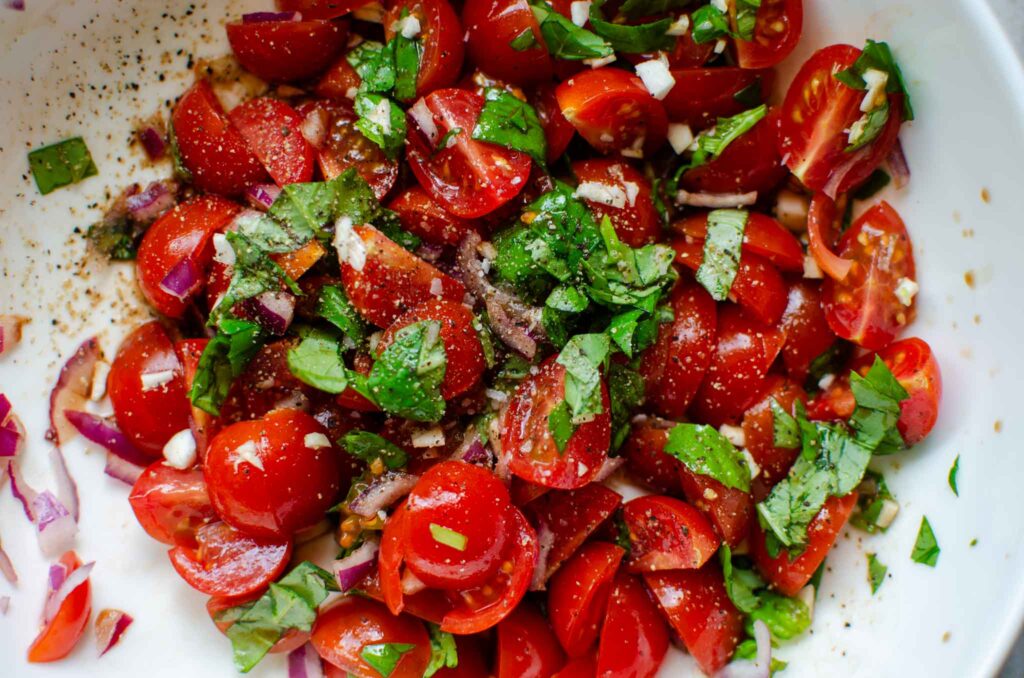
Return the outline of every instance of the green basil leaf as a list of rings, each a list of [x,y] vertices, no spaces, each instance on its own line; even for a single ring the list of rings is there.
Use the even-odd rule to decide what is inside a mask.
[[[362,345],[369,335],[369,328],[366,322],[351,303],[341,287],[334,285],[326,285],[321,289],[316,311],[318,315],[326,320],[340,330],[358,346]]]
[[[74,137],[31,151],[28,155],[29,166],[37,187],[41,194],[45,195],[59,188],[78,183],[84,179],[98,174],[98,170],[82,137]]]
[[[635,25],[609,22],[604,19],[601,8],[606,0],[595,0],[590,6],[589,19],[594,33],[605,40],[616,52],[638,54],[646,54],[661,50],[671,50],[676,38],[665,34],[673,22],[673,18],[667,17],[653,22]]]
[[[717,301],[725,301],[728,297],[738,270],[745,230],[750,215],[746,210],[720,209],[709,213],[707,217],[707,236],[704,242],[702,262],[697,271],[695,278],[709,293]]]
[[[601,38],[593,33],[577,26],[567,18],[563,16],[542,0],[531,0],[530,5],[541,31],[542,36],[550,54],[555,58],[567,60],[600,59],[614,54],[613,48]]]
[[[134,260],[144,231],[136,221],[126,217],[106,218],[101,222],[91,225],[86,232],[86,237],[96,250],[110,259],[119,261]]]
[[[459,663],[458,651],[454,636],[450,633],[442,631],[436,624],[428,623],[428,627],[431,643],[431,657],[423,678],[429,678],[443,668],[457,668]]]
[[[389,678],[404,654],[414,649],[416,645],[405,643],[379,643],[381,644],[364,645],[360,653],[364,662],[375,670],[384,678]]]
[[[626,0],[618,10],[623,16],[633,19],[652,16],[684,7],[690,4],[691,0]]]
[[[349,454],[368,463],[380,458],[386,467],[393,470],[405,467],[408,462],[408,456],[404,450],[386,439],[371,432],[359,430],[352,430],[342,438],[338,442]]]
[[[385,45],[379,42],[366,40],[362,42],[350,51],[345,58],[361,78],[360,91],[384,93],[392,91],[395,86],[396,71],[395,66],[395,42]]]
[[[226,398],[233,380],[241,373],[265,342],[266,338],[258,324],[248,321],[228,318],[223,321],[216,334],[208,343],[201,355],[189,395],[190,402],[195,406],[212,415],[218,416],[220,407]]]
[[[936,566],[940,553],[940,549],[932,528],[927,518],[923,516],[915,543],[913,549],[911,557],[913,561],[919,563],[932,567]]]
[[[773,416],[773,445],[778,448],[793,449],[800,447],[800,428],[797,420],[780,405],[774,397],[770,399],[770,406]]]
[[[869,88],[863,76],[869,70],[876,70],[887,74],[886,91],[891,94],[903,94],[903,121],[909,121],[914,119],[914,112],[909,91],[904,76],[887,43],[868,40],[858,59],[849,68],[834,74],[835,78],[844,84],[854,89],[865,91]]]
[[[399,31],[388,44],[394,45],[395,73],[394,95],[399,101],[410,102],[416,98],[418,78],[423,51],[423,44],[415,38],[407,38]],[[404,19],[409,16],[408,10],[403,7],[400,20]]]
[[[876,169],[857,189],[850,194],[853,199],[861,201],[869,200],[886,187],[891,181],[890,175],[882,169]]]
[[[282,284],[287,285],[294,294],[301,294],[301,290],[268,255],[264,250],[240,233],[228,231],[225,236],[235,254],[234,273],[228,289],[215,307],[211,310],[208,324],[219,327],[228,316],[236,303],[257,296],[262,293],[280,290]]]
[[[750,471],[737,449],[717,430],[711,426],[686,423],[674,425],[669,434],[664,451],[682,462],[693,473],[709,477],[728,487],[746,492],[750,492]]]
[[[571,338],[555,361],[566,368],[564,391],[573,424],[580,424],[590,420],[596,415],[603,413],[601,370],[610,354],[610,344],[607,334],[580,334]]]
[[[525,51],[538,45],[538,42],[531,26],[525,29],[509,42],[509,46],[514,50],[520,52]]]
[[[696,44],[704,44],[732,34],[727,15],[711,3],[698,9],[691,14],[692,38]]]
[[[959,496],[958,485],[958,476],[960,455],[957,455],[952,466],[949,471],[948,476],[948,485],[957,497]]]
[[[800,635],[809,628],[811,621],[810,610],[802,600],[781,595],[769,589],[767,585],[753,569],[739,568],[732,560],[731,549],[724,543],[719,552],[727,594],[739,610],[749,616],[752,621],[757,620],[763,621],[769,629],[773,639],[790,640]]]
[[[877,559],[876,554],[872,553],[867,553],[868,573],[868,577],[872,594],[877,593],[886,576],[888,568]]]
[[[185,165],[181,156],[180,149],[176,137],[173,121],[170,121],[168,125],[168,141],[173,167],[175,177],[179,179],[184,183],[192,183],[192,173]]]
[[[349,386],[348,372],[341,355],[341,343],[337,337],[326,331],[314,328],[302,328],[300,332],[301,340],[297,347],[288,350],[287,361],[290,372],[303,382],[327,393],[340,394]]]
[[[538,116],[533,107],[504,90],[492,87],[486,89],[484,95],[485,103],[472,134],[474,140],[489,142],[511,149],[527,153],[541,166],[546,166],[546,138]]]
[[[567,402],[563,401],[550,411],[548,418],[548,428],[559,454],[564,453],[568,443],[577,428],[573,423]]]
[[[635,411],[643,402],[645,394],[645,383],[643,377],[636,371],[625,365],[613,362],[609,366],[607,379],[612,423],[612,451],[618,450],[626,440],[631,429],[630,422]]]
[[[858,487],[859,494],[856,509],[850,518],[850,524],[869,533],[886,532],[891,522],[894,518],[893,512],[898,510],[898,505],[894,497],[889,490],[882,474],[868,469],[863,480]]]
[[[850,386],[857,405],[849,423],[861,443],[873,449],[876,454],[888,454],[906,448],[896,426],[900,416],[900,402],[910,396],[896,379],[886,364],[876,356],[873,365],[864,377],[854,372],[850,373]]]
[[[753,40],[757,21],[757,12],[761,6],[762,0],[734,0],[735,4],[735,12],[736,34],[737,38],[748,42]]]
[[[445,412],[445,402],[440,393],[440,386],[445,374],[447,359],[444,344],[440,337],[440,322],[431,320],[413,323],[397,331],[392,342],[375,362],[367,381],[367,386],[375,401],[384,411],[415,421],[438,422]]]
[[[365,137],[379,146],[388,158],[395,159],[404,147],[407,131],[404,111],[396,104],[381,94],[359,92],[356,97],[354,107],[359,117],[354,126],[361,131]]]
[[[851,126],[849,134],[849,141],[844,151],[850,153],[860,149],[874,141],[883,131],[889,119],[890,108],[887,101],[881,105],[871,110]]]

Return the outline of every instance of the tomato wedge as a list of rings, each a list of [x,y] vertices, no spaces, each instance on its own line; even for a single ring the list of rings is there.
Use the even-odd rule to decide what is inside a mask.
[[[831,249],[834,242],[837,209],[834,201],[823,193],[816,193],[811,202],[809,209],[807,223],[807,230],[810,253],[824,273],[831,278],[838,280],[843,280],[849,272],[852,262],[837,255]]]
[[[210,340],[205,339],[189,339],[178,341],[175,345],[175,351],[181,364],[183,371],[185,391],[186,395],[191,391],[202,354]],[[204,457],[209,441],[217,431],[220,425],[220,420],[207,412],[190,404],[189,411],[189,425],[196,443],[198,457],[200,460]]]
[[[545,84],[537,87],[531,95],[530,100],[535,109],[545,134],[547,145],[547,151],[546,158],[548,163],[552,163],[562,156],[575,135],[575,129],[562,113],[555,94],[555,87],[551,84]]]
[[[777,137],[778,109],[772,107],[765,118],[733,142],[717,157],[705,164],[686,171],[681,178],[680,185],[688,191],[722,194],[743,193],[755,191],[760,194],[771,192],[786,178],[787,172],[777,148]]]
[[[132,488],[128,499],[138,522],[151,538],[169,545],[181,545],[194,547],[196,530],[202,526],[218,519],[210,500],[202,470],[198,468],[179,470],[166,465],[162,460],[153,463],[144,470]]]
[[[69,593],[60,606],[51,620],[47,621],[29,648],[27,658],[30,663],[39,663],[57,661],[67,656],[74,648],[86,629],[91,613],[91,585],[88,578]],[[59,566],[63,567],[65,578],[81,567],[82,563],[74,551],[69,551],[60,556]]]
[[[815,281],[799,280],[790,285],[786,310],[781,321],[780,328],[786,335],[786,342],[782,351],[784,363],[789,377],[801,384],[808,374],[811,363],[834,344],[836,336],[828,324],[822,307],[820,287]]]
[[[599,222],[605,217],[609,218],[619,238],[630,247],[639,247],[657,240],[661,234],[661,218],[653,203],[650,183],[643,174],[624,161],[598,158],[573,163],[572,170],[581,185],[599,185],[619,194],[611,198],[614,203],[616,198],[621,198],[621,205],[598,201],[584,196],[583,200],[590,209],[595,219]]]
[[[303,119],[291,106],[279,100],[261,97],[246,102],[233,109],[229,116],[231,123],[240,133],[276,183],[280,186],[292,183],[312,181],[315,166],[314,161],[315,151],[302,135],[301,130]]]
[[[752,40],[735,40],[737,60],[741,67],[747,69],[767,68],[776,65],[792,53],[798,42],[802,31],[803,21],[803,0],[763,0],[757,10],[756,21]],[[736,6],[734,2],[729,7],[734,29],[736,18]]]
[[[277,7],[282,11],[298,11],[305,20],[325,20],[334,19],[347,14],[371,2],[373,0],[276,0]]]
[[[570,657],[578,657],[587,653],[597,638],[605,614],[613,580],[624,553],[623,549],[615,545],[602,542],[592,542],[583,546],[552,578],[548,598],[548,608],[551,625],[562,647]]]
[[[770,400],[774,399],[786,412],[794,412],[794,402],[799,401],[806,404],[807,397],[802,387],[797,383],[777,375],[770,375],[764,396],[747,410],[743,417],[744,447],[750,454],[760,469],[760,473],[752,479],[752,488],[754,499],[759,502],[770,492],[771,488],[786,476],[799,453],[798,449],[776,447],[774,443],[774,415],[771,409]]]
[[[233,597],[246,595],[266,587],[280,576],[289,562],[292,546],[290,541],[277,542],[258,540],[241,533],[223,522],[213,522],[198,528],[195,535],[197,547],[177,545],[168,552],[173,567],[186,582],[196,590],[208,595]]]
[[[600,678],[653,678],[661,664],[668,649],[669,635],[665,624],[638,578],[620,572],[615,578],[599,642],[596,676]]]
[[[645,421],[633,425],[630,434],[622,448],[621,453],[626,459],[626,468],[630,477],[658,493],[677,496],[682,496],[682,487],[680,477],[682,462],[664,452],[664,446],[667,440],[668,432],[675,424],[672,422],[649,417]]]
[[[693,506],[674,498],[662,496],[642,496],[627,502],[623,509],[623,518],[628,527],[632,550],[628,565],[630,571],[638,573],[666,569],[693,569],[701,567],[718,549],[720,541],[705,517]]]
[[[750,212],[744,232],[743,248],[766,259],[781,270],[788,272],[802,272],[804,259],[803,249],[795,236],[776,220],[766,215]],[[702,243],[706,239],[708,218],[707,212],[689,216],[673,224],[672,229]]]
[[[432,244],[457,246],[468,232],[476,229],[474,222],[452,215],[430,197],[424,189],[417,184],[404,190],[388,204],[388,209],[396,212],[403,228]]]
[[[282,20],[252,22],[235,22],[227,24],[226,28],[228,40],[237,59],[247,70],[267,81],[289,81],[305,79],[320,73],[332,63],[344,49],[348,30],[348,21],[306,20],[302,21]]]
[[[496,678],[549,678],[565,664],[565,657],[547,620],[531,605],[524,603],[497,626]]]
[[[464,32],[458,16],[447,0],[399,0],[388,4],[388,12],[384,19],[385,39],[390,40],[395,36],[397,23],[405,11],[419,20],[420,29],[417,39],[422,47],[417,80],[417,96],[423,96],[435,90],[455,84],[461,71],[464,57]]]

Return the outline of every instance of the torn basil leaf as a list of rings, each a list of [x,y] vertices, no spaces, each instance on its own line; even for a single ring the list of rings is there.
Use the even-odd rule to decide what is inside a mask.
[[[440,393],[440,387],[446,370],[447,360],[444,344],[440,336],[440,323],[434,319],[413,323],[397,331],[391,344],[387,347],[374,364],[366,384],[375,402],[385,411],[407,419],[431,423],[439,421],[445,410],[445,402]]]
[[[591,32],[579,27],[555,10],[543,0],[531,0],[530,5],[541,31],[542,36],[550,54],[555,58],[567,60],[599,59],[613,55],[615,51],[605,40]]]
[[[526,153],[542,168],[546,163],[546,140],[544,132],[536,112],[532,106],[502,89],[490,87],[484,91],[485,103],[472,134],[474,140],[489,142],[514,150]]]
[[[704,242],[702,262],[697,271],[695,278],[709,293],[717,301],[726,301],[738,271],[745,230],[750,214],[745,210],[727,209],[718,209],[707,214],[707,236]]]
[[[866,556],[868,565],[868,578],[871,588],[872,595],[877,593],[885,578],[888,568],[877,559],[876,554],[867,552]]]
[[[352,430],[339,440],[338,444],[342,447],[351,455],[366,462],[370,463],[379,458],[387,468],[394,470],[405,467],[408,462],[408,456],[404,450],[386,439],[372,432],[360,430]]]
[[[678,459],[693,473],[711,478],[727,487],[746,492],[750,491],[750,470],[738,450],[715,428],[707,425],[681,423],[676,425],[670,430],[664,452]]]
[[[78,183],[84,179],[98,174],[98,170],[82,137],[74,137],[31,151],[28,155],[29,166],[38,189],[43,196],[59,188]]]
[[[355,123],[355,127],[361,131],[365,137],[380,147],[388,158],[395,159],[404,147],[407,132],[405,112],[396,104],[381,94],[360,92],[356,97],[354,105],[355,111],[360,117]]]
[[[189,394],[190,402],[196,407],[215,416],[219,415],[221,406],[227,396],[233,381],[244,369],[267,340],[259,325],[253,322],[231,318],[227,318],[221,324],[216,334],[207,344],[200,358]]]
[[[287,352],[287,364],[291,373],[304,383],[328,393],[340,394],[349,386],[348,371],[342,357],[342,347],[338,337],[331,333],[317,328],[304,327],[298,329],[301,339],[299,344]]]
[[[932,528],[926,516],[923,516],[912,552],[911,557],[913,561],[934,568],[937,563],[940,553],[940,549],[936,538]]]

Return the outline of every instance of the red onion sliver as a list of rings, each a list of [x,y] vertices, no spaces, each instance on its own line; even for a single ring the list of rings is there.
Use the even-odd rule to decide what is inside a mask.
[[[242,19],[244,24],[256,23],[282,21],[301,21],[301,15],[297,12],[270,12],[265,11],[261,12],[255,12],[243,14]]]
[[[37,495],[31,506],[36,517],[38,543],[43,554],[49,558],[55,558],[72,547],[77,533],[77,525],[72,514],[50,491],[47,490]]]
[[[198,287],[202,281],[199,269],[191,257],[186,257],[172,267],[158,285],[161,290],[181,300],[187,299]]]
[[[555,535],[548,525],[545,520],[539,520],[536,530],[539,550],[537,562],[535,566],[529,591],[540,591],[545,590],[546,586],[547,563],[550,552],[554,545]]]
[[[771,636],[766,624],[761,620],[756,620],[753,625],[753,631],[756,642],[757,652],[754,660],[734,660],[716,673],[714,678],[771,678]]]
[[[69,511],[77,524],[80,515],[79,504],[79,495],[76,483],[68,471],[64,456],[59,448],[55,447],[50,450],[50,458],[57,480],[57,496],[59,500]]]
[[[245,191],[245,196],[249,204],[253,207],[259,210],[265,211],[269,209],[280,194],[281,190],[279,187],[273,184],[254,184]]]
[[[173,185],[169,186],[169,182],[161,181],[153,181],[143,191],[126,197],[125,204],[130,215],[135,221],[145,224],[150,223],[175,205],[176,198],[175,193],[172,189]]]
[[[19,472],[17,464],[11,463],[8,468],[10,477],[12,494],[21,504],[28,520],[34,524],[36,520],[32,506],[37,496],[37,492],[22,479],[19,479]]]
[[[130,485],[134,485],[145,468],[135,464],[120,457],[115,454],[108,452],[106,458],[106,463],[103,471],[109,476]]]
[[[147,127],[139,132],[139,140],[148,157],[151,161],[155,161],[161,158],[165,155],[167,147],[167,142],[162,134],[152,127]]]
[[[67,569],[61,562],[50,566],[48,578],[48,595],[52,594],[58,590],[66,578],[67,576]]]
[[[265,292],[253,298],[243,302],[245,310],[262,326],[273,334],[282,335],[286,332],[294,317],[296,301],[294,296],[286,292],[274,291],[276,292]]]
[[[25,11],[25,5],[24,0],[4,0],[4,7],[10,9],[18,11]]]
[[[22,326],[29,321],[28,317],[16,315],[0,315],[0,356],[11,350],[20,342],[22,334]]]
[[[356,514],[366,518],[372,518],[380,511],[389,507],[411,491],[418,480],[418,476],[397,472],[390,471],[375,479],[366,489],[350,502],[349,509]]]
[[[103,655],[117,644],[124,632],[133,621],[132,617],[126,613],[115,609],[104,609],[97,616],[94,626],[99,657]]]
[[[0,392],[0,422],[6,422],[13,411],[13,407],[8,398]]]
[[[318,654],[311,644],[307,642],[302,646],[289,653],[288,658],[288,678],[323,678],[324,674],[320,658]]]
[[[602,482],[614,473],[625,464],[626,458],[621,456],[619,457],[606,457],[601,468],[594,478],[592,482]]]
[[[907,185],[911,176],[909,165],[901,142],[898,138],[895,144],[887,159],[887,163],[892,174],[894,184],[897,189],[901,189]]]
[[[116,456],[134,465],[147,466],[152,460],[140,452],[117,427],[114,421],[87,412],[75,410],[67,410],[65,415],[69,422],[88,440],[104,448]]]
[[[349,555],[344,558],[334,561],[332,568],[339,587],[342,593],[349,591],[361,582],[374,568],[377,562],[379,548],[378,543],[367,541]]]
[[[677,193],[676,200],[677,204],[714,209],[723,208],[737,208],[757,203],[758,192],[754,192],[727,194],[699,193],[691,193],[681,189]]]
[[[23,427],[17,417],[12,414],[0,428],[0,460],[8,461],[18,456],[25,436]]]
[[[18,580],[17,574],[9,557],[2,547],[2,543],[0,543],[0,573],[2,573],[9,583],[16,584]]]
[[[76,589],[87,582],[89,576],[96,562],[90,562],[78,568],[67,577],[56,591],[47,598],[44,608],[43,617],[44,624],[48,624],[55,616],[66,598]]]
[[[77,434],[77,429],[66,419],[65,410],[82,410],[90,397],[94,371],[97,361],[103,357],[96,338],[91,338],[82,343],[63,367],[50,397],[50,417],[51,427],[47,434],[48,439],[60,445],[70,440]]]

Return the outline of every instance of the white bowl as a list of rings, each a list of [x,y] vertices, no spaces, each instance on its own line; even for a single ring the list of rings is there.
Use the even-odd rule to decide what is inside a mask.
[[[871,537],[848,529],[829,560],[811,634],[777,652],[791,663],[784,676],[983,676],[995,674],[1020,627],[1024,602],[1024,464],[1020,460],[1024,431],[1016,426],[1022,378],[1017,352],[1024,329],[1019,276],[1024,214],[1024,80],[1021,67],[996,20],[982,0],[807,0],[805,37],[787,69],[793,71],[813,49],[838,41],[861,45],[867,37],[889,41],[909,79],[918,118],[902,135],[914,176],[908,189],[887,196],[902,214],[915,241],[920,283],[919,319],[910,332],[929,340],[942,366],[946,393],[938,425],[927,443],[883,465],[902,510],[888,535]],[[110,267],[87,256],[78,229],[96,220],[105,191],[157,174],[140,168],[140,151],[126,146],[136,122],[182,91],[190,80],[188,56],[217,56],[228,51],[221,24],[257,3],[211,3],[187,12],[184,3],[30,0],[25,14],[0,10],[0,263],[0,312],[31,315],[23,345],[0,362],[0,384],[31,431],[25,470],[30,483],[53,483],[46,461],[46,399],[63,358],[83,339],[96,333],[110,356],[125,328],[146,316],[128,266]],[[229,643],[211,626],[204,609],[205,597],[189,589],[173,574],[161,545],[145,537],[129,510],[126,487],[104,476],[102,455],[77,443],[65,450],[83,497],[79,553],[97,564],[92,576],[94,609],[125,609],[137,619],[118,647],[100,660],[87,640],[67,660],[51,666],[25,664],[25,652],[36,633],[44,592],[45,568],[30,527],[6,489],[0,496],[0,535],[21,576],[18,588],[0,581],[0,594],[13,598],[8,616],[0,621],[0,674],[19,676],[144,675],[202,677],[232,674]],[[100,176],[41,198],[27,175],[27,150],[79,133],[84,136],[100,169]],[[912,562],[909,556],[922,514],[928,514],[943,552],[934,570]],[[875,597],[867,586],[865,552],[877,552],[891,574]],[[693,675],[692,662],[674,652],[661,675]],[[272,656],[251,673],[255,676],[284,675],[282,658]],[[960,454],[960,498],[947,487],[947,470]],[[173,18],[161,18],[165,7],[174,4]]]

